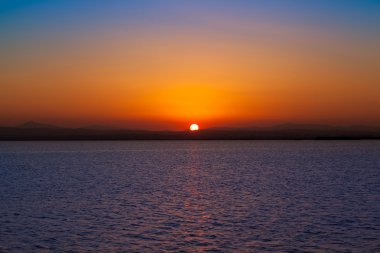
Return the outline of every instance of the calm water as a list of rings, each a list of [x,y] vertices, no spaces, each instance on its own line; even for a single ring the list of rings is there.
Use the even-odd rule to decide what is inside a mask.
[[[137,142],[0,142],[0,252],[197,252],[201,251],[220,252],[380,252],[380,141],[167,141],[141,141]]]

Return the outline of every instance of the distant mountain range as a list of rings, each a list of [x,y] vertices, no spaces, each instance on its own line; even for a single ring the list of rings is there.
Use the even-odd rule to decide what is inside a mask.
[[[271,127],[229,128],[231,127],[219,127],[203,129],[196,132],[184,131],[159,131],[137,130],[120,129],[104,126],[94,125],[78,128],[68,128],[30,121],[18,126],[12,127],[0,127],[0,140],[304,140],[308,139],[319,140],[332,140],[345,139],[349,140],[362,139],[380,139],[380,127],[358,126],[352,126],[342,127],[323,125],[287,124],[278,125]]]
[[[63,127],[60,127],[47,124],[37,122],[33,121],[29,121],[15,127],[18,127],[16,128],[29,129],[35,129],[39,128],[46,129],[58,129]]]

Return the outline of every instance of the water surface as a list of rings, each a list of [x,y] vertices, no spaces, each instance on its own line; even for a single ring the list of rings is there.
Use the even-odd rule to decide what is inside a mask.
[[[0,252],[197,252],[201,251],[218,252],[255,252],[259,251],[296,252],[380,252],[380,141],[147,141],[79,142],[0,142]]]

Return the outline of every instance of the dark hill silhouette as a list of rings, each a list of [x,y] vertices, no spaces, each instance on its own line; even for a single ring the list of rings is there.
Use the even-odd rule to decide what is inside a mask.
[[[271,127],[229,128],[231,127],[218,127],[201,130],[197,132],[183,131],[158,131],[138,130],[116,129],[105,127],[65,128],[31,121],[15,127],[0,127],[0,140],[303,140],[310,139],[319,140],[342,139],[380,139],[380,127],[356,126],[339,127],[320,125],[285,124]]]
[[[332,130],[338,128],[336,127],[327,125],[315,124],[299,124],[288,123],[284,124],[276,125],[270,128],[274,129],[278,129],[287,130],[291,129],[293,130],[297,129],[308,130]]]
[[[120,128],[117,128],[109,126],[103,125],[99,125],[93,124],[95,125],[91,125],[80,127],[83,129],[99,130],[116,130]]]
[[[60,127],[48,124],[32,121],[28,121],[18,126],[17,127],[17,128],[28,129],[58,129],[63,127]]]

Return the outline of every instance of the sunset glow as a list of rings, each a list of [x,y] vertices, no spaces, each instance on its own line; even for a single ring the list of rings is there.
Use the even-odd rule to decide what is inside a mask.
[[[293,1],[289,3],[282,1],[189,1],[150,0],[140,1],[37,1],[33,4],[17,4],[10,1],[1,2],[0,28],[1,32],[0,55],[0,125],[16,125],[29,120],[76,127],[93,124],[130,128],[179,130],[186,128],[190,120],[197,119],[203,127],[269,125],[291,122],[300,123],[351,125],[361,124],[380,125],[380,34],[378,30],[380,22],[379,1],[335,1]]]

